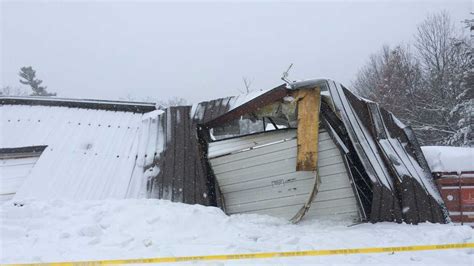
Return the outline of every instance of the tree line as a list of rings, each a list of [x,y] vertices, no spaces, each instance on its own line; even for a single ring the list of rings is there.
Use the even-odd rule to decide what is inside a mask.
[[[468,38],[462,34],[462,28],[457,28],[447,12],[441,12],[427,16],[423,22],[418,25],[413,44],[401,44],[394,47],[383,46],[381,50],[371,56],[365,66],[360,69],[352,86],[359,95],[379,103],[383,107],[392,112],[405,123],[412,127],[422,145],[439,145],[474,146],[474,77],[472,49]],[[473,28],[474,20],[466,20],[462,25]]]

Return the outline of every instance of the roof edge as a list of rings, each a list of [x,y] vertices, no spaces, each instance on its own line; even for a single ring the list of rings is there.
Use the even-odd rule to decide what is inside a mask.
[[[244,114],[253,112],[264,106],[280,99],[287,95],[287,91],[286,84],[283,84],[274,88],[235,108],[229,111],[224,114],[202,124],[204,126],[209,127],[213,127],[218,125],[223,124],[239,117]]]
[[[22,97],[2,96],[0,99],[0,105],[26,105],[49,106],[56,106],[74,108],[90,109],[128,112],[143,113],[150,112],[156,110],[156,106],[154,103],[140,102],[117,101],[105,100],[81,99],[58,98],[54,97]]]

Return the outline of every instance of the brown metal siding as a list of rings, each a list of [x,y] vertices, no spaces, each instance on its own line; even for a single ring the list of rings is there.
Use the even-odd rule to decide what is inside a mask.
[[[216,193],[214,183],[214,177],[212,173],[209,169],[205,153],[205,148],[199,140],[198,133],[198,121],[191,119],[190,112],[192,106],[181,106],[179,107],[170,107],[159,117],[161,125],[163,129],[163,138],[165,141],[164,150],[158,157],[154,165],[158,166],[160,170],[157,176],[153,177],[148,180],[148,197],[152,198],[167,199],[177,202],[182,202],[190,204],[199,204],[209,206],[220,206]],[[221,106],[212,101],[206,102],[205,109],[210,117],[218,114],[212,107]]]
[[[225,98],[221,98],[214,100],[206,101],[199,103],[195,111],[195,113],[191,114],[193,121],[199,124],[204,124],[214,119],[223,115],[229,111],[231,107],[230,102],[236,97],[227,97]],[[204,114],[200,117],[199,112],[201,112]]]
[[[450,214],[451,219],[453,222],[468,223],[474,223],[474,171],[469,172],[463,172],[458,175],[457,173],[438,173],[437,184]]]

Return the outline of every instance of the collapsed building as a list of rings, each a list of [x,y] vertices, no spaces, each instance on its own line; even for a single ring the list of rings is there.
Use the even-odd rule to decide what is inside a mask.
[[[26,199],[54,199],[155,198],[222,208],[227,214],[256,213],[281,217],[297,223],[302,219],[333,219],[376,222],[387,221],[412,223],[427,222],[445,223],[450,220],[441,197],[433,181],[430,169],[412,130],[376,103],[359,97],[337,82],[325,78],[280,85],[273,89],[203,102],[190,106],[177,106],[158,111],[154,104],[87,100],[73,100],[54,98],[0,97],[1,120],[0,169],[0,199],[18,201]]]

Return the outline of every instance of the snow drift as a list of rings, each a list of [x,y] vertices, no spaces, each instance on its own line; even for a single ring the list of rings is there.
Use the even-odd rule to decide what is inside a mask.
[[[474,148],[464,147],[436,146],[422,146],[422,150],[426,158],[430,168],[432,172],[453,172],[474,171]]]
[[[226,216],[219,208],[175,203],[165,200],[128,199],[124,200],[82,201],[25,201],[23,206],[15,206],[11,200],[0,207],[0,263],[40,262],[140,258],[153,257],[282,251],[411,245],[473,242],[473,230],[467,226],[443,225],[426,223],[415,226],[406,224],[384,223],[347,226],[335,221],[326,221],[311,220],[295,225],[280,219],[259,215],[240,215]],[[447,250],[386,254],[374,254],[322,257],[313,257],[229,262],[230,264],[251,263],[285,264],[318,263],[356,263],[399,264],[403,263],[438,264],[471,264],[474,257],[472,250]]]

